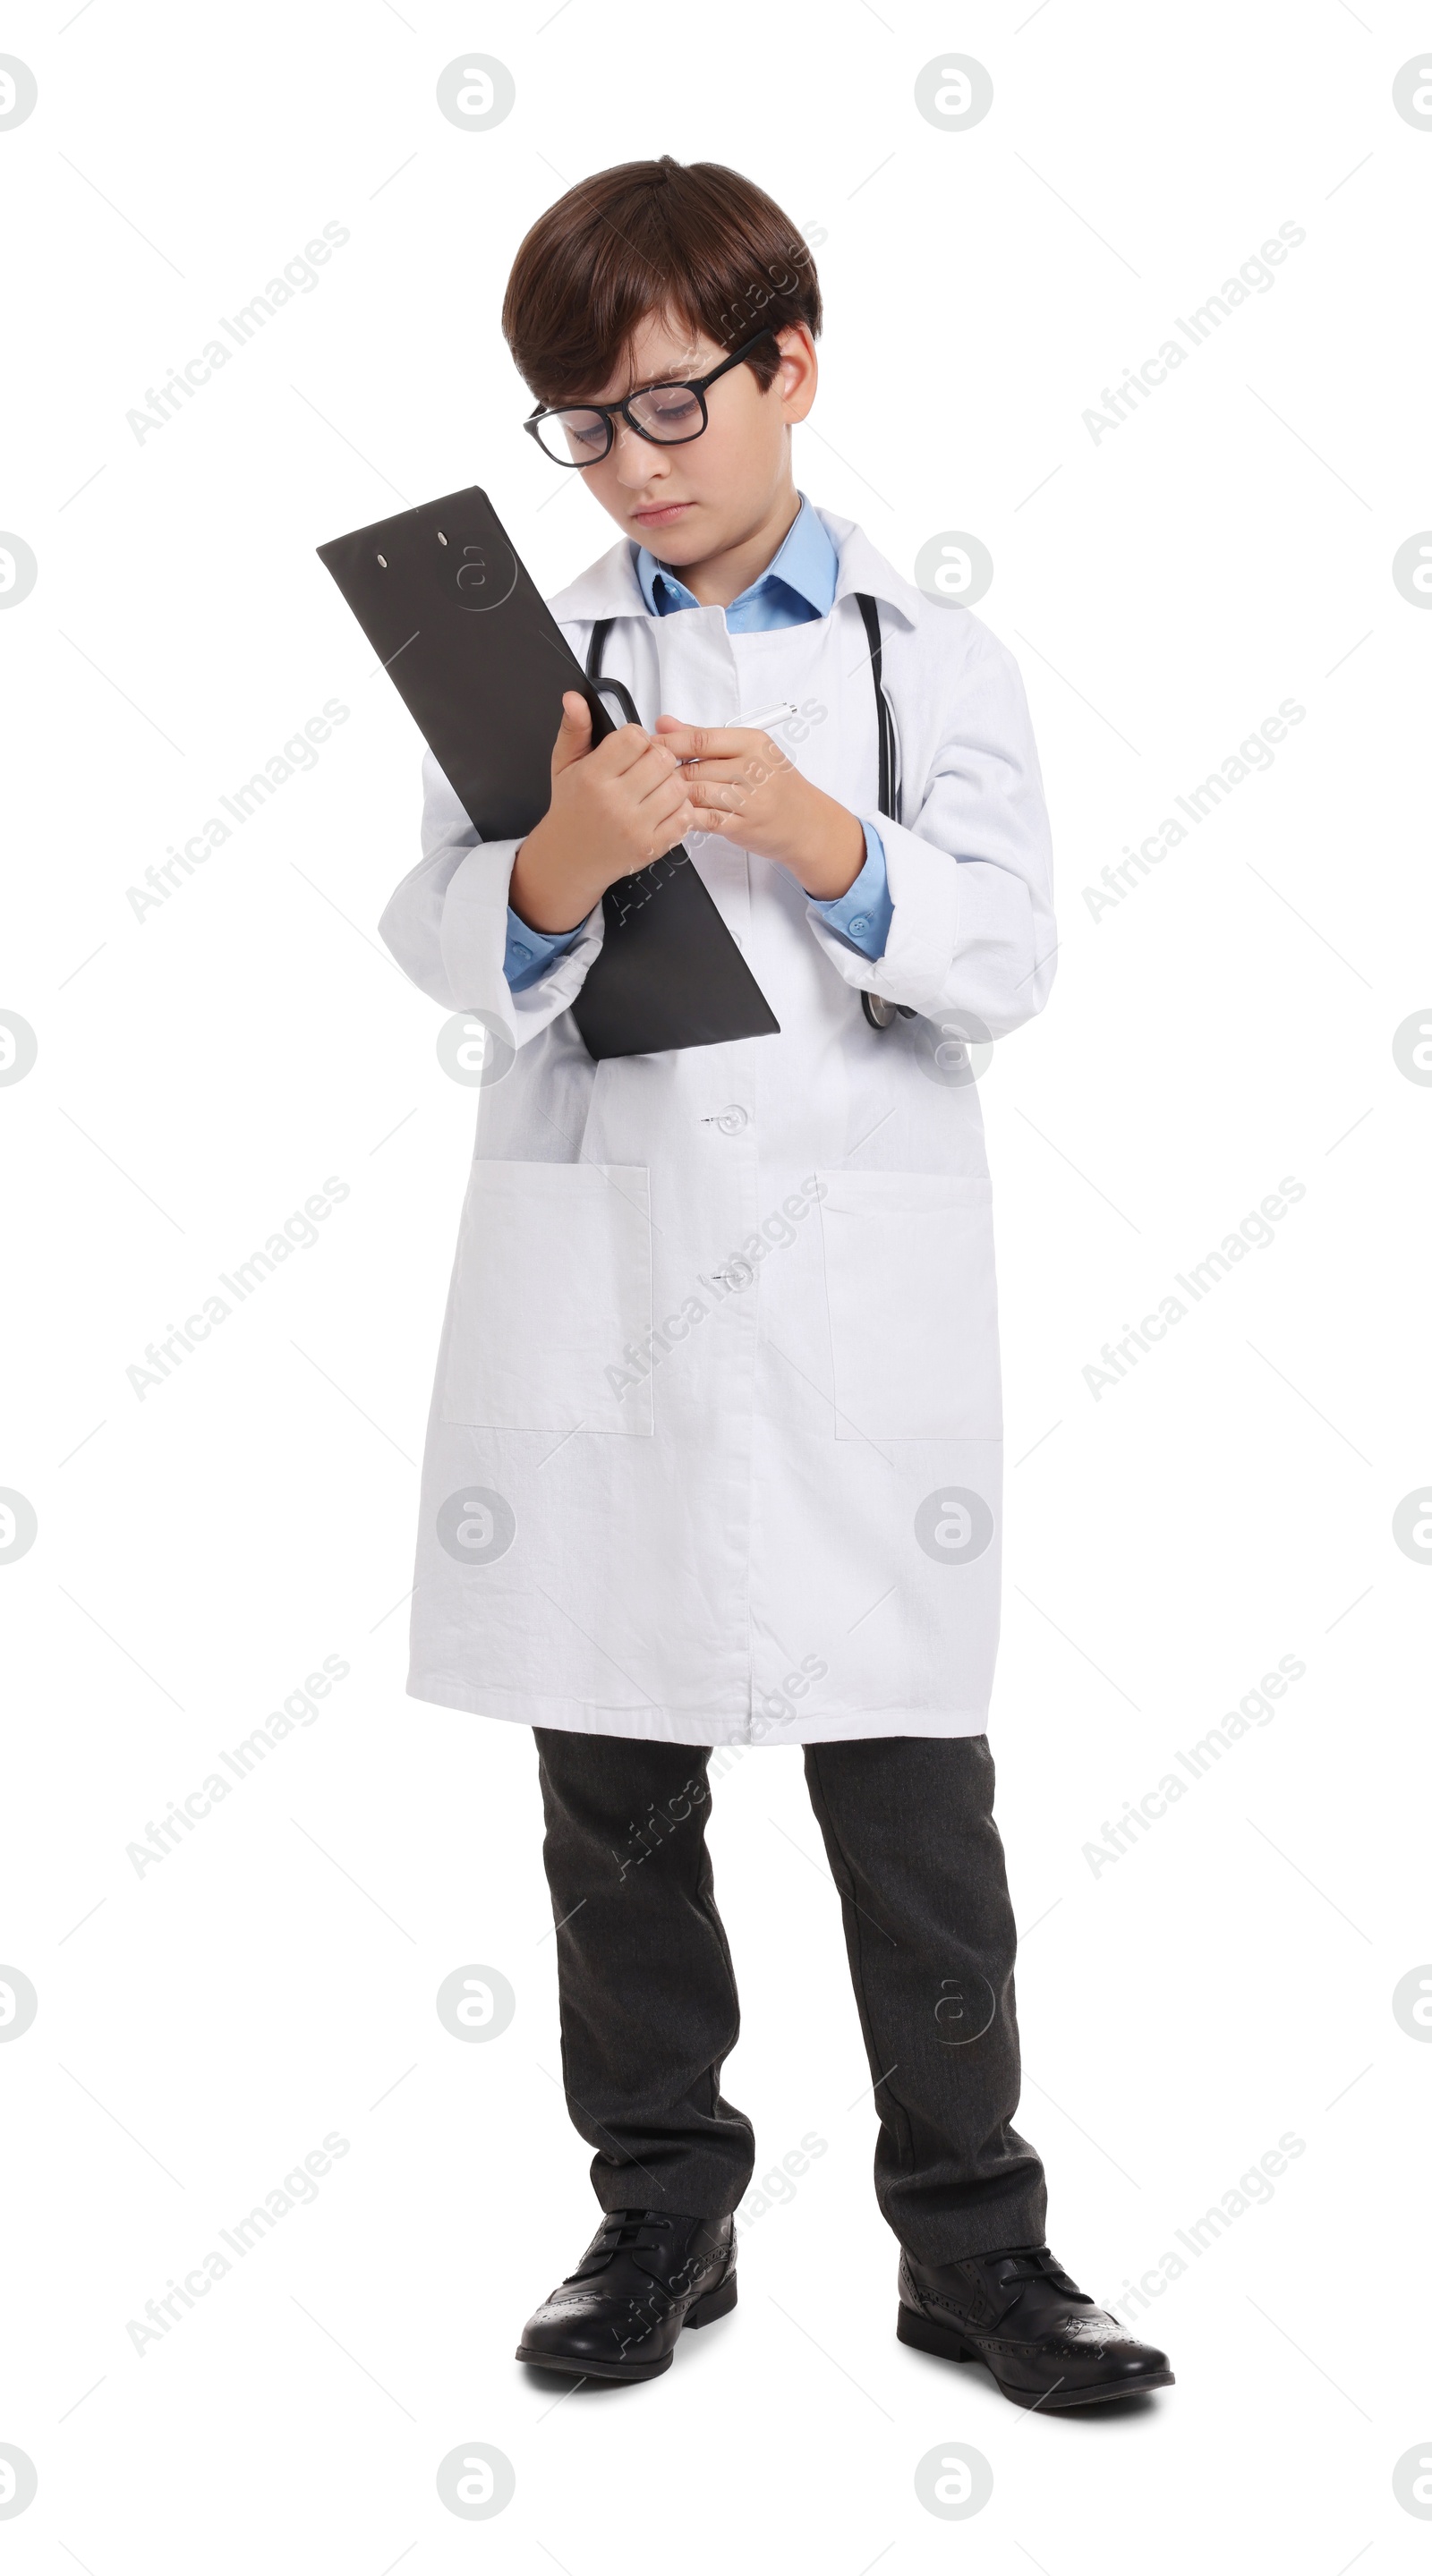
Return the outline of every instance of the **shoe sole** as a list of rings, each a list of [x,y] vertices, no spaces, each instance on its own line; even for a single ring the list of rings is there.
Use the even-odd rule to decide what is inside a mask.
[[[656,2362],[601,2362],[556,2354],[520,2345],[515,2356],[520,2362],[575,2377],[634,2384],[653,2379],[671,2368],[675,2355],[675,2347]],[[681,2330],[698,2329],[729,2313],[737,2303],[737,2284],[734,2272],[719,2288],[697,2301],[684,2319]]]
[[[1176,2383],[1172,2370],[1150,2372],[1114,2383],[1062,2393],[1057,2389],[1042,2398],[1031,2398],[1029,2391],[1013,2387],[1000,2380],[985,2356],[972,2346],[955,2330],[938,2325],[901,2303],[897,2321],[897,2338],[907,2345],[938,2357],[964,2363],[983,2363],[1002,2397],[1028,2411],[1064,2411],[1141,2394]]]

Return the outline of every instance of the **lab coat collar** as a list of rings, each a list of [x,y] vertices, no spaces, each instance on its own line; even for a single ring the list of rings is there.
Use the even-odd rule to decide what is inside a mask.
[[[547,603],[558,622],[581,622],[606,618],[651,617],[636,574],[636,541],[622,539]],[[894,610],[912,627],[919,622],[923,605],[920,592],[900,576],[855,523],[812,505],[836,548],[838,558],[835,603],[848,594],[866,591]],[[693,613],[675,610],[674,616]]]

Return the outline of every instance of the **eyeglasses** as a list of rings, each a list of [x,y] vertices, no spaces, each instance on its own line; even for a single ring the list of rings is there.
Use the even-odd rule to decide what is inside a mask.
[[[772,326],[765,327],[708,374],[697,380],[651,384],[617,403],[562,407],[538,407],[522,424],[548,457],[561,466],[585,467],[602,460],[613,446],[615,416],[620,415],[635,433],[657,444],[687,443],[702,435],[708,424],[707,391],[720,377],[745,360],[764,337],[772,336]]]

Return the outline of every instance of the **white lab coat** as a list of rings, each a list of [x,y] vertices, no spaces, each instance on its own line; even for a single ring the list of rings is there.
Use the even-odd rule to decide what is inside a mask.
[[[717,605],[651,617],[622,540],[549,603],[580,660],[596,618],[615,618],[603,659],[651,726],[660,711],[712,727],[787,698],[803,711],[784,738],[802,772],[881,832],[894,910],[886,954],[872,963],[830,930],[782,868],[707,834],[688,841],[691,857],[781,1025],[779,1035],[594,1064],[567,1010],[602,944],[601,906],[541,981],[514,996],[504,978],[508,883],[517,841],[481,842],[436,762],[425,761],[424,855],[385,909],[381,935],[405,971],[450,1014],[478,1012],[517,1049],[478,1100],[476,1146],[437,1368],[423,1473],[408,1690],[415,1698],[546,1727],[705,1745],[983,1732],[998,1634],[1002,1437],[991,1192],[967,1039],[1007,1034],[1043,1007],[1056,966],[1046,811],[1024,693],[1014,658],[974,615],[924,599],[852,523],[821,510],[841,565],[831,615],[793,628],[731,635]],[[904,822],[877,810],[877,723],[859,590],[880,602],[886,688],[898,729]],[[861,1011],[862,987],[918,1013],[877,1032]]]

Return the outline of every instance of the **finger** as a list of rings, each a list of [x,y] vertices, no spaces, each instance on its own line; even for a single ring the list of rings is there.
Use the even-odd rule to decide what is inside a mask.
[[[667,854],[688,836],[699,828],[696,817],[683,799],[669,815],[651,822],[648,843],[649,858],[655,858]]]
[[[659,830],[659,835],[668,850],[672,848],[700,829],[699,819],[689,805],[683,802],[672,815],[664,819]]]
[[[658,718],[662,742],[683,760],[711,757],[751,757],[754,752],[774,761],[777,755],[768,735],[756,728],[707,728],[673,723],[669,726],[664,718]]]
[[[644,757],[625,774],[624,788],[643,801],[673,780],[684,787],[684,774],[672,755],[663,744],[650,742]]]
[[[788,771],[792,765],[777,748],[760,735],[748,735],[743,738],[753,748],[735,754],[715,755],[681,761],[685,775],[696,782],[711,779],[744,782],[752,791]]]
[[[580,692],[571,690],[563,692],[561,721],[551,756],[552,775],[554,779],[574,761],[584,755],[590,748],[591,716],[587,702]]]
[[[738,782],[715,782],[695,783],[687,789],[692,802],[705,814],[716,813],[735,815],[744,810],[749,800],[750,790]]]
[[[744,786],[749,792],[764,784],[773,771],[757,759],[728,758],[681,762],[681,773],[690,785],[721,783]]]
[[[642,802],[637,813],[641,829],[651,829],[684,809],[689,813],[694,809],[678,772]]]
[[[655,749],[651,736],[638,724],[627,723],[620,727],[600,744],[593,756],[604,772],[612,776],[623,775]]]

